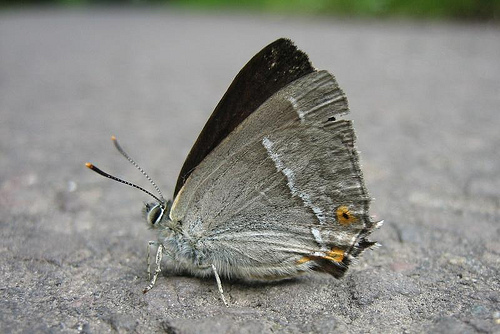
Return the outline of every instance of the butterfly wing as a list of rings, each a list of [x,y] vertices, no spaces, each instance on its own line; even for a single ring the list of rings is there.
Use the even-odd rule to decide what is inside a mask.
[[[170,214],[170,219],[181,223],[185,234],[195,242],[195,247],[204,257],[201,261],[216,264],[222,274],[244,278],[277,278],[295,275],[299,272],[314,269],[328,272],[337,277],[342,276],[352,258],[372,244],[364,238],[374,227],[368,216],[370,198],[365,189],[354,144],[354,132],[350,121],[336,119],[348,112],[347,101],[333,76],[324,70],[305,75],[278,91],[243,121],[203,159],[190,175],[176,196]]]
[[[295,45],[288,39],[281,38],[270,44],[258,53],[242,68],[213,112],[192,148],[185,161],[178,178],[174,194],[174,198],[191,173],[206,156],[245,119],[259,107],[267,99],[289,83],[301,77],[314,71],[313,67],[305,53],[297,49]]]

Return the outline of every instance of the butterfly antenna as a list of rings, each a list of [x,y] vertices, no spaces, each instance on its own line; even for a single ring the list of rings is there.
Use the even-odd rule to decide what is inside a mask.
[[[143,188],[137,185],[127,181],[121,179],[103,171],[92,164],[87,162],[86,167],[99,174],[105,177],[109,178],[113,180],[127,185],[138,189],[148,194],[157,200],[158,202],[163,203],[165,202],[162,196],[162,199],[160,199],[156,196],[150,192]]]
[[[153,186],[159,194],[161,199],[161,203],[165,202],[163,195],[159,188],[156,184],[144,170],[126,153],[119,144],[115,136],[112,136],[111,138],[117,150],[132,164],[142,173]]]

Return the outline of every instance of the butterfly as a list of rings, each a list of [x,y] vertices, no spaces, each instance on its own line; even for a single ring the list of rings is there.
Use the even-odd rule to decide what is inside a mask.
[[[154,285],[160,272],[163,255],[167,256],[174,269],[198,276],[215,276],[222,301],[227,305],[220,278],[247,280],[280,280],[311,272],[324,272],[340,279],[351,264],[365,249],[378,245],[366,237],[383,222],[373,222],[369,215],[370,197],[365,186],[355,142],[355,135],[352,122],[344,118],[349,112],[347,98],[333,75],[323,70],[315,70],[306,54],[298,49],[289,39],[282,38],[268,45],[253,57],[238,74],[208,120],[186,159],[178,178],[172,200],[165,200],[160,190],[146,173],[127,154],[113,137],[116,148],[145,175],[158,192],[157,196],[139,186],[117,178],[87,162],[87,167],[102,175],[140,189],[152,196],[156,200],[145,205],[143,211],[149,225],[158,231],[158,240],[149,244],[156,246],[155,269],[151,278],[149,251],[148,256],[148,271],[151,283],[143,290],[148,292]]]

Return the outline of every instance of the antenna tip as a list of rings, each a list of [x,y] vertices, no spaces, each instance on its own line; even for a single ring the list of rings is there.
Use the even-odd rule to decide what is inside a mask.
[[[116,141],[117,140],[115,136],[113,135],[112,134],[111,139],[112,141]]]
[[[88,162],[86,163],[85,164],[85,165],[87,168],[92,169],[94,167],[93,164],[92,164]]]

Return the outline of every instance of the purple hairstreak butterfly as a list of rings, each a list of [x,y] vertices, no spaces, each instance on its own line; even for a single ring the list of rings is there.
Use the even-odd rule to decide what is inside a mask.
[[[369,215],[370,198],[365,187],[355,143],[355,134],[351,121],[344,118],[349,112],[347,99],[333,75],[323,70],[315,70],[305,53],[301,51],[288,39],[278,39],[257,53],[240,71],[210,117],[186,159],[178,178],[172,200],[166,200],[154,182],[128,155],[113,136],[113,141],[118,151],[140,170],[156,189],[158,196],[136,185],[113,176],[88,163],[87,167],[104,176],[140,189],[154,198],[154,202],[146,204],[143,211],[149,225],[158,231],[158,239],[148,245],[148,271],[150,282],[143,292],[149,291],[154,285],[161,270],[162,259],[165,255],[172,268],[198,276],[214,276],[223,302],[227,305],[220,278],[246,280],[280,280],[312,272],[324,272],[340,279],[351,264],[365,249],[378,245],[366,238],[383,221],[373,222]],[[153,274],[149,251],[152,245],[156,247]]]

